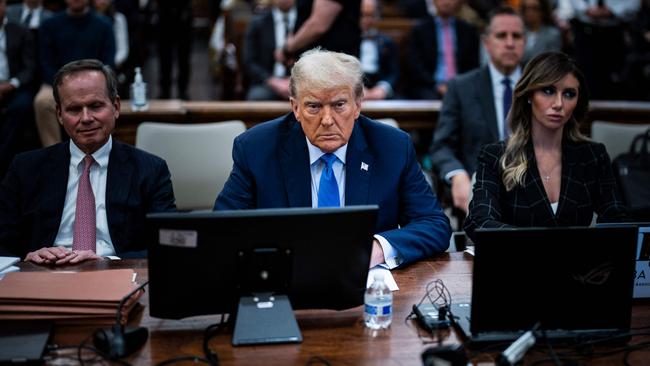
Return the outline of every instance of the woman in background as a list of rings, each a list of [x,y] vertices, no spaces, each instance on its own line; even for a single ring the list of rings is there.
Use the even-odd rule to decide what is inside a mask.
[[[562,37],[560,31],[553,21],[551,8],[549,0],[522,0],[520,4],[520,12],[526,28],[526,42],[524,54],[522,61],[524,65],[534,57],[541,53],[551,51],[560,51],[562,48]]]
[[[626,216],[624,207],[617,189],[609,158],[603,144],[592,142],[580,133],[579,124],[584,118],[588,110],[588,93],[584,77],[572,59],[560,52],[549,52],[538,55],[527,64],[515,88],[513,102],[508,118],[512,133],[508,141],[483,146],[479,157],[473,196],[465,226],[466,234],[473,239],[476,228],[590,225],[596,212],[599,222],[625,221]]]

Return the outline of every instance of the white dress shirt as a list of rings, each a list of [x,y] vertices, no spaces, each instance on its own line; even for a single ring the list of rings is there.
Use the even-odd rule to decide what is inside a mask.
[[[113,28],[115,40],[116,49],[114,62],[117,68],[125,62],[128,57],[129,53],[129,41],[128,26],[126,18],[122,13],[116,12],[114,15],[113,24]]]
[[[29,14],[31,10],[32,14],[29,24],[26,26],[30,29],[38,29],[40,25],[43,8],[41,5],[36,8],[30,9],[27,5],[23,4],[21,16],[20,21],[22,25]]]
[[[8,81],[16,88],[20,88],[20,81],[16,78],[11,78],[7,55],[6,51],[7,47],[7,34],[5,25],[7,22],[6,16],[0,24],[0,82]]]
[[[311,177],[311,186],[312,208],[318,208],[318,194],[321,174],[326,164],[319,159],[325,153],[315,146],[311,144],[309,140],[305,137],[308,146]],[[345,164],[347,148],[347,143],[332,153],[338,158],[332,165],[333,172],[339,189],[339,196],[342,207],[345,205],[345,185],[346,181]],[[398,252],[394,248],[385,238],[377,234],[373,237],[378,240],[384,252],[385,266],[391,269],[398,266],[402,262]]]
[[[272,14],[274,23],[275,45],[275,49],[282,49],[286,41],[286,35],[293,32],[297,14],[296,7],[294,6],[287,12],[288,20],[288,31],[285,27],[285,24],[283,18],[285,14],[276,7],[272,8]],[[275,62],[273,75],[276,77],[286,77],[286,68],[281,62]]]
[[[97,231],[96,234],[96,254],[100,256],[114,256],[115,250],[110,235],[108,226],[106,208],[106,189],[109,158],[112,147],[112,137],[109,137],[108,142],[94,153],[92,155],[95,161],[91,167],[90,172],[90,181],[95,198]],[[72,249],[78,184],[84,168],[83,159],[86,154],[82,151],[70,140],[70,161],[66,195],[61,222],[54,244],[54,246],[63,246],[69,249]]]
[[[514,92],[515,86],[521,75],[521,70],[519,66],[509,75],[504,75],[490,62],[488,63],[492,84],[492,89],[494,97],[494,103],[496,112],[498,133],[499,133],[499,140],[504,140],[504,127],[505,123],[503,105],[503,95],[506,87],[503,85],[502,80],[506,77],[510,78],[512,92]],[[514,101],[514,94],[513,96],[513,103]]]

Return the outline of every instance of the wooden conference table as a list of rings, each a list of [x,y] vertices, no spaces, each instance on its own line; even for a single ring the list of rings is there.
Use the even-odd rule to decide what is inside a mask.
[[[393,274],[400,290],[394,293],[394,313],[391,328],[383,331],[372,331],[364,328],[362,321],[362,306],[344,311],[306,310],[297,311],[296,315],[304,340],[299,344],[270,345],[235,347],[231,346],[231,331],[223,331],[211,340],[210,347],[217,352],[222,365],[306,365],[311,356],[319,356],[325,359],[332,365],[422,365],[421,352],[435,344],[425,342],[432,339],[418,328],[414,320],[405,321],[411,310],[412,305],[420,301],[427,283],[440,278],[450,291],[454,302],[470,301],[471,287],[472,257],[464,252],[450,252],[415,264],[403,269],[394,270]],[[149,340],[144,347],[124,360],[135,365],[152,365],[173,357],[185,355],[197,355],[203,357],[202,346],[203,329],[218,320],[218,316],[193,318],[180,321],[150,318],[147,306],[140,319],[140,325],[148,328],[150,332]],[[147,276],[147,260],[124,260],[91,262],[74,267],[60,269],[89,270],[116,268],[134,268],[141,283]],[[53,341],[60,345],[77,345],[92,333],[93,328],[78,326],[56,326]],[[632,327],[650,327],[650,305],[649,301],[634,304]],[[588,359],[584,364],[595,365],[623,365],[624,352],[607,357]],[[650,347],[630,354],[631,365],[647,365],[650,361]],[[471,359],[474,364],[493,364],[494,354],[483,354],[473,353]],[[526,365],[546,357],[546,347],[538,351],[532,350],[527,354]],[[460,343],[454,330],[443,332],[444,344]],[[47,270],[29,263],[21,263],[23,270]],[[650,342],[650,336],[634,338],[632,342]],[[146,294],[140,301],[146,305],[148,300]],[[650,328],[646,328],[645,332],[650,334]]]

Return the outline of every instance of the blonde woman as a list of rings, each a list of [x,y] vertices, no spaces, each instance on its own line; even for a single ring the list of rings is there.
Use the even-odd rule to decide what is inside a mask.
[[[464,229],[471,238],[476,228],[495,228],[513,226],[560,226],[589,225],[595,212],[600,222],[625,220],[625,210],[618,192],[608,156],[604,145],[590,141],[579,132],[579,124],[584,118],[588,109],[588,93],[584,77],[573,61],[565,54],[558,52],[549,52],[538,55],[527,64],[515,88],[514,99],[507,119],[512,131],[507,142],[485,145],[479,155],[475,186],[469,214]]]

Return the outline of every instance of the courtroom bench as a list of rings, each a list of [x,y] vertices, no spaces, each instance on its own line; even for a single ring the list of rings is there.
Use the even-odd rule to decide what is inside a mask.
[[[265,101],[261,102],[245,101],[191,101],[169,100],[151,100],[147,111],[131,111],[129,100],[124,100],[114,134],[115,138],[134,145],[137,126],[146,121],[176,123],[201,123],[231,120],[243,120],[248,127],[284,115],[290,111],[290,103],[282,101]],[[365,101],[362,105],[362,114],[374,119],[385,118],[394,118],[402,129],[409,131],[419,130],[430,133],[434,130],[441,106],[441,100],[387,100],[383,101]],[[589,134],[592,121],[597,120],[634,124],[650,124],[650,102],[638,101],[591,101],[587,120],[581,127],[584,133]]]

